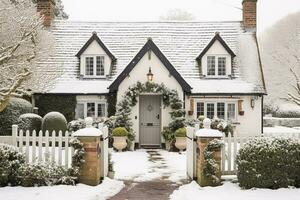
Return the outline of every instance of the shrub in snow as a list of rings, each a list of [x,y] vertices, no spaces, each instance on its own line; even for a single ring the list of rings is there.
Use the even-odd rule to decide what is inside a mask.
[[[180,128],[175,131],[175,136],[178,137],[186,137],[186,128]]]
[[[113,129],[112,134],[113,137],[117,137],[128,136],[129,133],[128,132],[124,127],[115,127],[117,128]]]
[[[258,188],[269,188],[274,189],[284,187],[293,186],[300,187],[300,141],[291,139],[281,138],[256,138],[247,142],[239,151],[236,160],[238,166],[238,170],[237,175],[240,186],[247,189],[255,187]]]
[[[67,128],[68,131],[70,132],[74,132],[80,129],[82,129],[86,127],[86,124],[84,119],[78,119],[76,120],[72,120],[72,121],[68,123]]]
[[[17,185],[19,184],[18,173],[19,168],[25,163],[25,156],[22,154],[18,152],[17,148],[9,145],[0,144],[0,186],[6,186],[9,184],[13,185]]]
[[[25,113],[20,116],[18,122],[19,129],[23,129],[21,130],[25,131],[29,130],[30,132],[34,130],[38,132],[41,130],[42,122],[42,117],[36,114],[32,113]]]
[[[48,130],[51,134],[52,131],[56,131],[56,132],[60,131],[65,132],[67,129],[67,123],[66,119],[63,114],[62,114],[58,112],[51,112],[47,114],[43,117],[42,127],[43,131],[44,131]]]
[[[5,109],[1,112],[0,113],[0,125],[1,129],[0,134],[5,135],[11,135],[11,131],[12,127],[13,124],[17,124],[18,122],[19,117],[21,114],[28,113],[32,112],[32,107],[31,103],[23,99],[19,98],[11,98],[10,102],[9,103]]]

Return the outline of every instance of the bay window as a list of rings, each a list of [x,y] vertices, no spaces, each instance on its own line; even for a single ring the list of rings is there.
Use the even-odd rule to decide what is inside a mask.
[[[202,101],[200,101],[196,103],[196,108],[197,118],[200,116],[204,116],[208,118],[212,119],[215,117],[219,117],[217,118],[222,119],[228,121],[236,121],[236,115],[237,117],[236,110],[236,103],[234,102],[213,102],[207,101],[209,102]]]
[[[105,117],[106,115],[106,103],[104,102],[96,102],[89,101],[85,102],[78,102],[76,108],[76,119],[80,118],[83,119],[87,117],[97,118],[100,117]]]

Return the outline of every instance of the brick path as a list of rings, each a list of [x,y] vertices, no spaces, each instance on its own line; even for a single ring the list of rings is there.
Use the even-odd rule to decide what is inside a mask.
[[[122,189],[120,193],[110,199],[111,200],[165,200],[169,199],[169,195],[181,185],[180,183],[174,183],[167,180],[168,177],[162,177],[160,178],[155,180],[144,182],[140,182],[126,181],[124,182],[126,186]],[[163,159],[157,150],[150,150],[146,152],[150,154],[150,156],[149,160],[153,162],[163,161]],[[162,164],[161,168],[166,168],[166,166]],[[188,182],[188,180],[184,180],[181,182]]]

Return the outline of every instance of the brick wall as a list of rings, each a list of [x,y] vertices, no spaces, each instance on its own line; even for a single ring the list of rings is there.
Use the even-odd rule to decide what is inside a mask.
[[[243,0],[243,20],[244,28],[247,30],[251,29],[255,29],[256,31],[257,19],[257,0]]]

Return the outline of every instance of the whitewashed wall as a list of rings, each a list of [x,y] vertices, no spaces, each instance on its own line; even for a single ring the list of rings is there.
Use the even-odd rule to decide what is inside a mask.
[[[139,62],[130,73],[128,77],[123,80],[118,89],[117,100],[120,101],[122,97],[129,87],[133,85],[138,81],[143,83],[147,82],[147,78],[146,74],[148,73],[150,67],[154,75],[153,82],[161,84],[163,82],[167,88],[176,90],[179,92],[179,96],[183,101],[183,91],[180,85],[174,77],[170,75],[169,71],[166,68],[156,55],[152,51],[151,60],[148,59],[148,54],[145,54],[143,58]],[[132,107],[132,111],[131,118],[133,122],[133,129],[136,135],[136,142],[139,142],[139,104],[135,105],[137,106]],[[169,112],[172,110],[168,107],[163,110],[163,103],[162,106],[161,127],[167,126],[171,120]],[[134,117],[137,116],[137,119]]]
[[[82,54],[80,57],[80,61],[81,71],[83,70],[84,72],[83,66],[84,68],[85,63],[85,59],[83,59],[87,56],[95,56],[97,55],[106,57],[105,58],[104,64],[105,70],[105,75],[109,75],[110,71],[111,63],[111,59],[106,53],[100,46],[96,41],[93,41],[88,47]]]
[[[198,100],[199,101],[204,102],[202,101],[209,102],[207,101],[214,102],[232,102],[236,103],[236,115],[237,117],[235,127],[236,125],[236,134],[241,137],[252,136],[257,136],[261,134],[262,133],[261,129],[262,125],[262,113],[261,106],[262,100],[260,96],[259,98],[255,100],[255,104],[254,108],[251,108],[251,99],[255,97],[251,96],[234,96],[230,98],[226,97],[219,97],[215,98],[196,96],[192,96],[193,99],[194,97],[193,115],[189,116],[187,113],[187,118],[190,119],[196,119],[197,112],[196,108]],[[239,115],[238,110],[238,100],[243,100],[242,106],[244,113],[244,115]],[[191,107],[190,103],[190,99],[186,95],[186,100],[185,102],[187,112]]]

